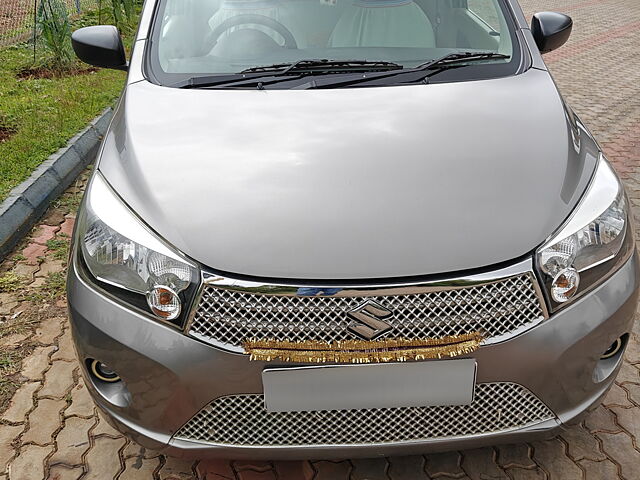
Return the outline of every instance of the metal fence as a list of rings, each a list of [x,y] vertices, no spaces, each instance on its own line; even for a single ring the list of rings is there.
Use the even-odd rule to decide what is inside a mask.
[[[35,27],[37,22],[36,15],[39,4],[44,0],[0,0],[0,46],[4,46],[33,38],[35,33]],[[67,6],[67,10],[71,16],[79,14],[83,12],[100,8],[104,0],[64,0]]]

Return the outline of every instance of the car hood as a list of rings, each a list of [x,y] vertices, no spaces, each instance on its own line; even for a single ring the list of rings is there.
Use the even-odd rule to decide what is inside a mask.
[[[129,207],[165,240],[199,263],[218,271],[259,277],[324,280],[389,278],[437,274],[475,269],[518,258],[532,251],[560,226],[577,203],[595,167],[597,147],[586,132],[573,123],[547,71],[531,70],[519,76],[499,79],[443,84],[326,90],[181,90],[158,86],[144,81],[127,86],[104,144],[99,169]]]

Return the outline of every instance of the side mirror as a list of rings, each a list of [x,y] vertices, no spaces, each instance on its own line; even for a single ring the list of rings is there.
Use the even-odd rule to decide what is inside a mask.
[[[84,62],[98,67],[109,68],[127,71],[128,67],[124,47],[116,26],[104,25],[81,28],[72,33],[72,46],[78,58]]]
[[[541,53],[548,53],[562,46],[568,39],[571,33],[573,24],[571,17],[560,13],[550,12],[541,12],[535,14],[532,19],[531,31],[535,41]]]

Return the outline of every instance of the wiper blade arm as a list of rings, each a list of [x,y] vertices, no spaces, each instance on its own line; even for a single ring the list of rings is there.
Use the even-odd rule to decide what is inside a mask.
[[[196,88],[206,88],[219,86],[236,85],[241,86],[247,84],[257,83],[260,79],[265,79],[265,81],[273,80],[274,76],[273,74],[264,75],[263,71],[243,74],[227,74],[219,75],[197,76],[170,85],[170,87],[187,89]],[[281,78],[284,79],[290,79],[299,77],[299,75],[288,75]]]
[[[502,54],[495,52],[475,52],[469,51],[467,52],[460,52],[452,53],[431,61],[422,64],[408,70],[415,71],[421,71],[447,65],[451,65],[462,62],[471,62],[489,59],[505,59],[511,57],[508,55]]]
[[[385,71],[403,69],[402,65],[393,62],[383,61],[353,60],[306,59],[290,63],[284,63],[248,68],[239,73],[272,72],[282,74],[304,72],[341,73],[353,71]]]
[[[283,63],[249,68],[237,73],[193,77],[170,86],[177,88],[207,88],[219,86],[247,87],[262,81],[266,85],[299,78],[306,74],[346,74],[358,72],[366,72],[366,76],[351,78],[342,76],[335,82],[330,80],[318,82],[312,88],[337,85],[345,86],[394,76],[412,74],[419,74],[415,80],[421,80],[430,76],[421,73],[433,69],[440,70],[448,68],[459,67],[458,63],[494,59],[508,58],[510,56],[493,52],[458,52],[448,54],[412,68],[405,68],[401,65],[392,62],[382,61],[352,60],[302,60],[291,63]]]
[[[397,76],[408,77],[410,82],[424,81],[431,76],[445,69],[452,68],[458,68],[462,62],[473,62],[482,60],[510,58],[510,56],[494,52],[455,52],[443,56],[411,68],[407,68],[397,71],[375,72],[362,77],[354,79],[339,79],[335,82],[328,80],[322,82],[318,81],[316,86],[308,88],[321,88],[331,86],[348,86]],[[430,70],[434,70],[436,72],[424,74]]]

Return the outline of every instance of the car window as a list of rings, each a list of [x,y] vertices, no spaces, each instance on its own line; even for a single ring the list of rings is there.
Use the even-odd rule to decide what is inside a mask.
[[[495,2],[488,0],[467,0],[468,4],[468,9],[480,19],[483,21],[495,31],[499,33],[501,31],[500,16],[496,8]]]
[[[231,74],[255,67],[313,59],[382,61],[413,67],[447,54],[462,51],[500,52],[510,58],[486,60],[490,63],[508,63],[515,52],[515,36],[501,0],[457,0],[162,0],[155,22],[151,63],[157,78],[163,75]]]

